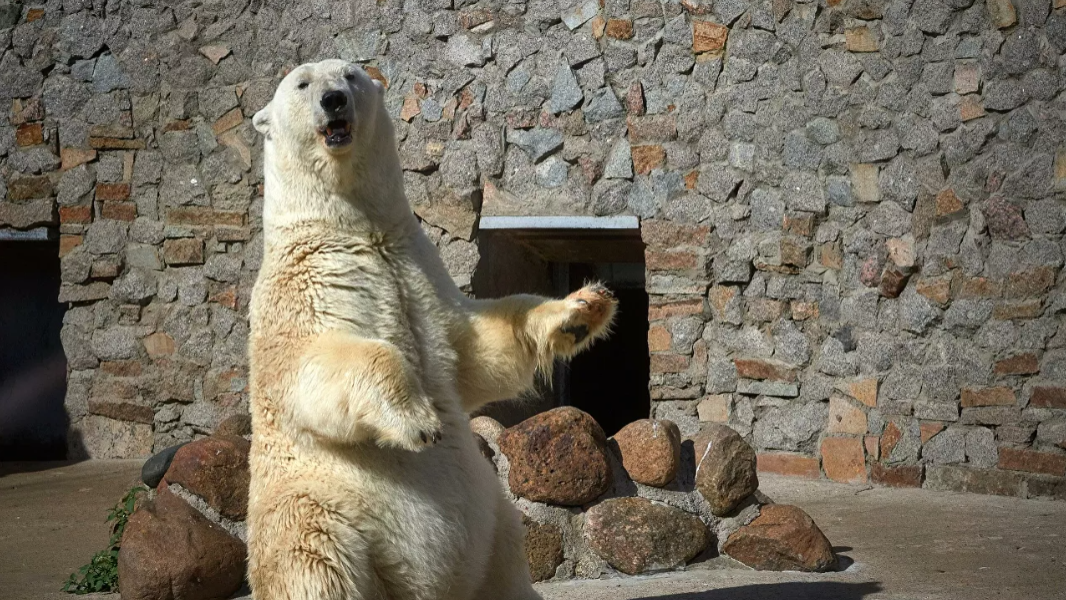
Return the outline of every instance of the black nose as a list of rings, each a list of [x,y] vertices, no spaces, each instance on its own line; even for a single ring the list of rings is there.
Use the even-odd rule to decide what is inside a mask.
[[[321,105],[326,111],[333,112],[337,111],[343,108],[347,105],[347,97],[343,92],[337,91],[328,91],[323,96],[321,100]]]

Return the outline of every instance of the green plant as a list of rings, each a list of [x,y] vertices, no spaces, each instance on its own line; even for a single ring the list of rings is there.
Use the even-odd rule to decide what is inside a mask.
[[[133,511],[139,495],[148,490],[142,486],[135,486],[127,492],[119,503],[109,510],[106,521],[110,524],[111,534],[108,547],[94,554],[88,563],[72,573],[64,585],[62,591],[75,594],[83,594],[118,591],[118,557],[121,539],[129,518]]]

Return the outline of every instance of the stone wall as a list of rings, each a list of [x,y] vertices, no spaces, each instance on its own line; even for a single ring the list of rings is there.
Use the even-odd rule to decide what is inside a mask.
[[[62,302],[70,302],[63,335],[70,371],[67,403],[76,451],[93,456],[135,456],[207,433],[224,417],[247,410],[244,312],[261,251],[260,147],[250,122],[288,66],[329,56],[358,61],[388,86],[387,101],[396,123],[410,198],[459,283],[468,284],[479,259],[476,232],[479,215],[633,214],[642,218],[651,309],[653,416],[674,420],[690,435],[705,421],[727,422],[756,446],[763,469],[833,479],[1038,496],[1066,496],[1066,287],[1062,276],[1066,150],[1061,54],[1066,42],[1066,3],[1061,0],[718,0],[647,1],[455,0],[160,2],[57,0],[42,4],[0,3],[0,94],[11,109],[0,129],[0,222],[16,229],[57,226],[62,236]]]

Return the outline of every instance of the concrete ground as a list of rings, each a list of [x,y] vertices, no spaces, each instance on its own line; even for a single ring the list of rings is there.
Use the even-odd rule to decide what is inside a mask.
[[[1066,600],[1066,503],[910,490],[857,487],[764,476],[761,489],[778,502],[799,505],[811,515],[834,544],[847,569],[832,574],[768,573],[730,567],[726,559],[718,559],[683,572],[636,578],[542,584],[537,587],[546,600],[964,600]],[[22,471],[0,464],[0,598],[17,600],[70,598],[58,591],[68,574],[106,544],[108,534],[104,519],[107,510],[137,479],[140,461],[101,461],[67,465],[38,465]]]

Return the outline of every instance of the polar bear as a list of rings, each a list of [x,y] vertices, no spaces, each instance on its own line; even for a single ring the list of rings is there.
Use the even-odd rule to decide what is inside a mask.
[[[615,311],[614,297],[601,286],[588,286],[559,301],[524,294],[495,300],[470,300],[457,289],[406,200],[392,125],[383,104],[383,88],[359,67],[336,59],[297,67],[282,80],[272,101],[253,117],[254,127],[265,136],[264,256],[250,305],[250,377],[253,430],[249,511],[249,580],[257,600],[478,600],[526,600],[540,598],[530,584],[520,520],[472,438],[467,413],[486,403],[515,396],[533,384],[536,370],[575,354],[606,333]]]

